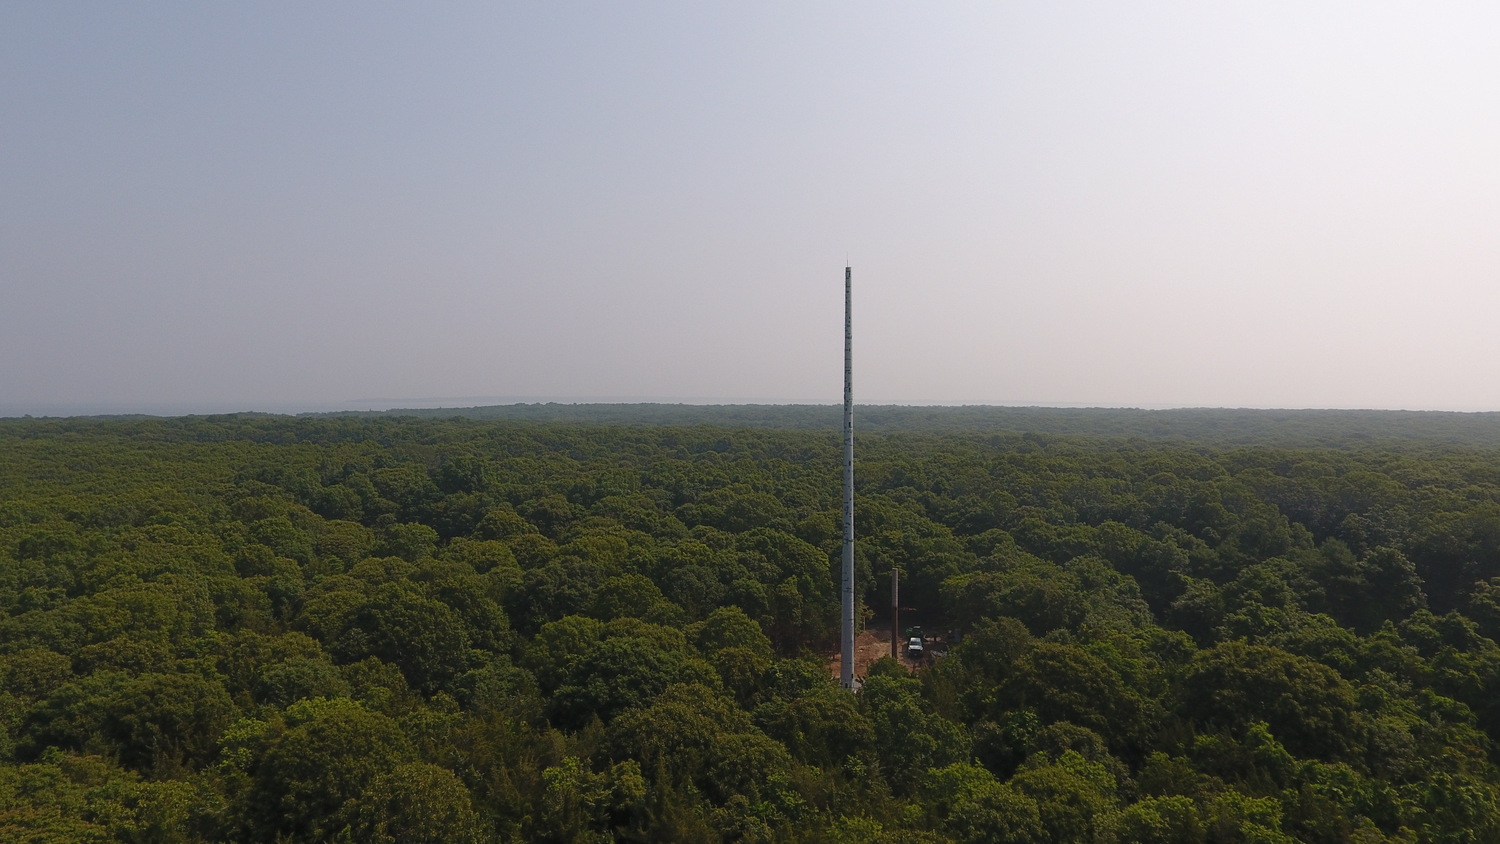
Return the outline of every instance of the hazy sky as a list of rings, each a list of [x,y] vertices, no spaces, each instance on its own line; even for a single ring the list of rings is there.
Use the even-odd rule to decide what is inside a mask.
[[[1500,7],[1493,2],[705,3],[117,3],[10,0],[0,4],[0,412],[387,406],[422,399],[841,400],[843,265],[855,267],[856,392],[861,401],[1500,409]]]

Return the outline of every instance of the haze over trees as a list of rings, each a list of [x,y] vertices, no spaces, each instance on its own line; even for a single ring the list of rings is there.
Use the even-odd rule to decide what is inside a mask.
[[[890,566],[900,565],[906,604],[927,628],[963,631],[962,643],[915,675],[890,660],[876,663],[858,696],[836,688],[825,661],[837,635],[838,434],[787,420],[754,428],[731,416],[692,425],[373,416],[0,421],[0,841],[533,841],[1480,842],[1500,839],[1500,778],[1491,737],[1500,734],[1500,454],[1481,417],[1361,416],[1379,436],[1349,437],[1337,417],[1300,417],[1281,441],[1264,416],[1227,414],[1182,424],[1168,434],[1048,432],[972,424],[973,412],[861,435],[858,489],[860,585],[878,623]],[[1117,425],[1128,417],[1067,410],[1068,425]]]

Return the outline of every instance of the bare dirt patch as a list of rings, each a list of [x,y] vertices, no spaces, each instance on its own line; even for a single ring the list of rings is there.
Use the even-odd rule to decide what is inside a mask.
[[[859,633],[856,638],[854,673],[857,679],[867,676],[870,665],[876,660],[890,655],[891,633],[888,627],[878,627],[872,626]],[[831,675],[835,677],[841,676],[842,662],[841,653],[836,652],[829,656],[828,665]],[[909,671],[914,670],[916,664],[905,657],[904,652],[899,662]]]

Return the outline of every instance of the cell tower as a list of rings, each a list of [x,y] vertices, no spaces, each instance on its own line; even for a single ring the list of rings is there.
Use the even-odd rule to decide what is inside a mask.
[[[854,527],[853,421],[852,354],[852,270],[846,265],[845,282],[844,405],[843,424],[843,520],[844,534],[842,554],[843,574],[842,580],[841,633],[841,682],[844,688],[854,690],[855,642]]]

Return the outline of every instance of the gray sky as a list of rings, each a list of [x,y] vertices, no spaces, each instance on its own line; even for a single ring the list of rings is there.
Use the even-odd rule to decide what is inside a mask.
[[[847,255],[856,281],[857,393],[861,401],[1500,409],[1500,8],[1493,3],[555,3],[114,3],[11,0],[0,5],[0,412],[268,409],[393,405],[416,399],[841,400],[842,274]]]

